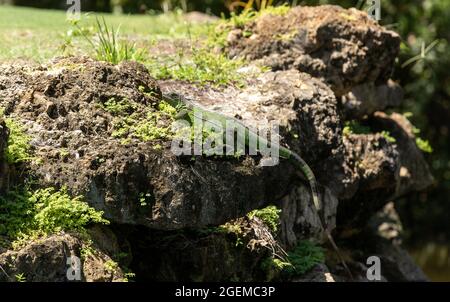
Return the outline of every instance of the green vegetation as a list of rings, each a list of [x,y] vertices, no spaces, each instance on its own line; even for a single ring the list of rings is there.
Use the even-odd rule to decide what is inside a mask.
[[[304,241],[300,242],[294,249],[288,253],[288,259],[292,266],[287,268],[287,272],[290,274],[303,274],[312,269],[315,265],[319,263],[324,263],[325,259],[324,249],[310,241]]]
[[[115,274],[117,271],[119,267],[118,263],[112,260],[109,260],[105,262],[104,265],[105,270],[112,274]]]
[[[222,232],[228,234],[234,234],[236,238],[236,241],[235,246],[238,247],[243,245],[243,233],[244,235],[241,225],[237,222],[228,222],[216,228],[213,228],[212,231],[217,232]]]
[[[158,79],[168,79],[168,78],[188,81],[203,85],[210,84],[217,86],[229,84],[231,83],[240,86],[244,84],[245,75],[238,70],[244,66],[244,62],[240,60],[230,60],[224,54],[216,53],[211,49],[204,47],[194,50],[190,50],[191,54],[187,55],[182,49],[173,55],[158,56],[153,58],[146,64],[152,76]]]
[[[282,211],[275,206],[269,206],[267,207],[259,210],[255,210],[249,213],[248,216],[251,220],[253,217],[257,217],[263,221],[270,229],[274,234],[277,233],[279,224],[280,224],[280,217],[279,215]]]
[[[18,274],[15,275],[16,281],[17,282],[22,283],[26,282],[26,278],[24,274],[22,273]]]
[[[73,23],[67,22],[65,11],[35,9],[31,8],[4,6],[0,6],[0,60],[22,58],[30,59],[42,63],[56,56],[65,55],[81,55],[92,50],[92,46],[84,39],[78,29],[73,27]],[[185,38],[189,36],[187,25],[180,11],[176,11],[161,15],[135,15],[137,16],[102,14],[98,13],[84,15],[81,21],[76,23],[88,37],[96,33],[95,18],[104,18],[110,28],[120,28],[121,35],[124,40],[129,39],[132,35],[137,47],[147,45],[156,40],[163,39]],[[190,23],[190,31],[194,33],[202,26]]]
[[[396,139],[393,137],[391,135],[389,131],[382,131],[380,134],[390,143],[396,143]]]
[[[73,21],[77,29],[86,40],[95,52],[97,60],[109,62],[113,64],[117,64],[123,61],[131,60],[136,61],[144,61],[144,50],[137,48],[135,43],[133,44],[126,40],[121,38],[119,34],[120,30],[120,26],[116,31],[113,26],[108,26],[104,17],[102,17],[100,22],[99,18],[96,18],[95,29],[96,39],[88,35],[85,30],[78,25],[78,21]]]
[[[354,120],[350,121],[346,121],[344,125],[343,134],[345,136],[347,136],[351,134],[367,134],[371,133],[371,131],[370,127],[361,125],[358,121]]]
[[[286,260],[270,257],[264,260],[261,264],[261,269],[267,273],[267,279],[270,280],[275,276],[279,275],[294,276],[302,275],[309,271],[316,265],[325,261],[324,249],[310,241],[305,240],[299,242],[297,246],[293,250],[289,252]]]
[[[143,193],[143,192],[139,194],[139,202],[142,207],[144,207],[148,205],[149,203],[149,199],[153,196],[149,193]]]
[[[6,161],[10,164],[14,164],[26,161],[31,159],[30,149],[31,147],[29,143],[31,139],[25,132],[22,125],[10,118],[6,118],[5,122],[10,132],[9,139],[8,137],[7,147],[5,151],[5,157]]]
[[[423,139],[419,137],[417,138],[416,139],[416,144],[419,149],[426,153],[432,153],[433,151],[433,149],[430,144],[427,140],[423,140]]]
[[[130,100],[126,99],[117,100],[113,98],[112,98],[105,102],[104,106],[105,110],[106,110],[114,115],[127,114],[134,112],[137,108],[137,105],[131,102]]]
[[[71,198],[64,188],[58,191],[53,188],[39,189],[34,191],[24,188],[18,188],[0,197],[0,220],[2,223],[0,226],[0,234],[14,240],[13,246],[19,246],[27,240],[37,238],[62,231],[69,231],[84,232],[84,227],[91,223],[97,223],[108,224],[109,222],[102,218],[103,212],[99,212],[92,208],[79,197]]]

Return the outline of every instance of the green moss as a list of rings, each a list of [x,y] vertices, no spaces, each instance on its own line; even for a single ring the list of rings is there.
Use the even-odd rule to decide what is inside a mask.
[[[370,127],[361,125],[358,121],[354,120],[350,121],[346,121],[344,125],[343,134],[345,136],[347,136],[351,134],[367,134],[371,133],[371,131]]]
[[[173,135],[171,125],[174,120],[177,110],[169,104],[167,102],[161,101],[158,106],[159,111],[154,111],[147,109],[143,114],[139,112],[135,112],[130,115],[117,117],[113,120],[113,129],[112,136],[118,138],[122,139],[123,143],[127,143],[131,138],[135,138],[145,142],[161,139],[170,139]]]
[[[70,198],[65,188],[58,191],[53,188],[41,189],[34,191],[24,188],[18,188],[0,197],[0,226],[0,235],[6,236],[13,241],[13,246],[19,247],[28,240],[45,236],[62,231],[70,231],[85,232],[85,226],[91,223],[97,223],[108,224],[109,222],[102,218],[103,212],[97,211],[84,202],[81,197]]]
[[[255,210],[249,213],[248,216],[251,220],[253,217],[257,217],[263,221],[270,229],[274,234],[278,231],[278,227],[280,223],[280,219],[279,215],[282,211],[275,206],[269,206],[263,209]]]
[[[22,125],[11,118],[6,118],[5,122],[10,132],[9,139],[8,137],[7,147],[5,151],[5,157],[6,161],[10,164],[14,164],[24,162],[32,159],[30,152],[31,147],[30,144],[31,138],[26,134]]]

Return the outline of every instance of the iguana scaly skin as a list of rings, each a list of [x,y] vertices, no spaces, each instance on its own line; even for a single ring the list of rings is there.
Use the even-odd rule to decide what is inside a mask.
[[[245,143],[247,147],[250,141],[257,141],[261,145],[268,145],[268,140],[262,137],[238,120],[213,111],[205,109],[198,105],[194,105],[191,101],[177,94],[172,94],[168,95],[164,95],[162,99],[179,111],[175,119],[183,119],[187,120],[192,124],[195,118],[200,118],[201,116],[202,121],[215,122],[219,122],[222,129],[226,129],[227,123],[229,127],[233,127],[232,122],[245,129]],[[301,171],[307,179],[309,183],[312,195],[313,208],[320,221],[321,227],[345,269],[352,279],[352,275],[341,255],[340,251],[331,234],[324,219],[320,214],[321,206],[320,204],[316,178],[312,170],[306,162],[296,153],[282,146],[277,146],[280,158],[288,160],[301,170]]]

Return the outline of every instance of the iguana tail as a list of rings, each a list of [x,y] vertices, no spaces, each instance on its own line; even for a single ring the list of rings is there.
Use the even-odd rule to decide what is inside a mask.
[[[314,210],[319,218],[320,223],[322,229],[335,252],[339,260],[348,274],[351,279],[353,279],[353,276],[341,254],[339,249],[327,227],[326,223],[320,214],[320,210],[321,208],[319,200],[319,196],[317,186],[317,182],[314,174],[312,170],[309,166],[299,155],[294,152],[290,150],[286,149],[287,150],[280,150],[280,153],[284,152],[289,153],[288,156],[301,170],[306,177],[309,183],[312,195]]]

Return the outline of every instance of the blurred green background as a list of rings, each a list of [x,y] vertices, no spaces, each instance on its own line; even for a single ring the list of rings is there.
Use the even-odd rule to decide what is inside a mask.
[[[400,82],[405,90],[405,101],[402,108],[395,110],[408,114],[409,118],[420,131],[420,136],[430,142],[434,152],[425,154],[436,179],[436,186],[429,191],[419,194],[411,194],[398,202],[397,207],[404,224],[406,244],[416,260],[433,280],[450,280],[450,200],[450,143],[449,139],[450,125],[450,55],[449,51],[450,31],[450,0],[381,0],[381,24],[399,33],[402,38],[401,52],[392,78]],[[139,14],[165,12],[181,9],[185,11],[200,11],[218,16],[229,15],[232,0],[81,0],[81,6],[84,11],[91,11]],[[66,0],[0,0],[0,4],[7,4],[43,8],[66,9]],[[305,5],[336,4],[346,8],[354,7],[365,10],[366,0],[353,1],[347,0],[339,1],[325,0],[297,1],[274,1],[274,4],[288,3],[292,5]]]

